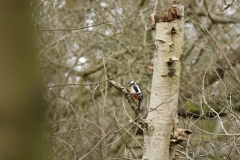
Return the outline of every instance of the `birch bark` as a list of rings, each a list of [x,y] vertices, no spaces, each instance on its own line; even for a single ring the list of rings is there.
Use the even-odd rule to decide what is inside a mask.
[[[146,121],[148,124],[148,130],[144,134],[144,153],[143,160],[166,160],[174,158],[174,150],[170,148],[170,138],[173,131],[177,129],[178,125],[178,115],[177,110],[178,100],[179,80],[181,67],[181,63],[180,59],[183,52],[184,23],[184,19],[182,16],[181,19],[176,19],[171,22],[161,22],[156,24],[156,30],[155,45],[156,47],[154,55],[154,67],[150,101],[150,110],[147,117]]]

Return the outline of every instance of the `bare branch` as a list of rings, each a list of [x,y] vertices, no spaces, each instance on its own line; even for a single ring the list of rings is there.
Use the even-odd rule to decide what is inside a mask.
[[[230,67],[238,83],[240,84],[240,81],[238,76],[233,67],[226,56],[222,49],[216,40],[213,36],[205,26],[203,26],[206,31],[214,41],[222,54]]]
[[[37,31],[68,31],[73,30],[71,31],[76,30],[80,30],[92,27],[94,27],[104,24],[108,25],[107,24],[111,25],[120,23],[128,19],[136,13],[139,9],[138,7],[133,13],[126,18],[120,21],[108,23],[104,21],[106,20],[102,21],[104,22],[93,24],[88,26],[77,28],[63,28],[47,29],[40,29]]]
[[[138,107],[132,96],[128,91],[127,89],[126,89],[120,84],[112,80],[108,80],[109,83],[123,94],[128,101],[128,102],[130,105],[132,109],[132,111],[133,109],[135,113],[138,117],[140,113],[138,110]]]

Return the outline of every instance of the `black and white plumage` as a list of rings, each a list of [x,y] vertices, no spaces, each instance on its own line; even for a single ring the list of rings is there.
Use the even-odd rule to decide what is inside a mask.
[[[140,103],[143,99],[143,96],[142,91],[139,85],[134,82],[135,81],[131,81],[127,84],[129,84],[130,90],[130,94],[132,94],[134,98],[138,100],[138,109],[140,112]]]

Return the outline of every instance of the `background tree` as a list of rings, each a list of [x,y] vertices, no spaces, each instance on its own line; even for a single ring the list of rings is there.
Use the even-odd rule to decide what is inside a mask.
[[[79,159],[87,154],[86,159],[141,158],[143,146],[142,131],[134,121],[135,115],[122,95],[110,86],[106,80],[113,79],[125,86],[132,78],[141,85],[144,93],[143,109],[142,113],[147,113],[150,94],[152,71],[146,66],[151,65],[154,49],[154,32],[146,30],[150,13],[166,12],[166,7],[171,1],[144,0],[140,1],[104,0],[89,1],[81,0],[47,0],[41,1],[32,1],[32,15],[35,21],[35,27],[37,38],[36,43],[40,50],[36,58],[41,62],[40,69],[44,75],[44,82],[47,86],[45,90],[45,97],[47,110],[45,117],[45,125],[51,132],[46,135],[51,141],[52,148],[50,158],[57,159]],[[181,1],[185,6],[185,38],[179,94],[179,127],[193,129],[193,134],[187,142],[179,145],[177,149],[180,158],[191,159],[220,159],[224,157],[236,159],[239,152],[238,142],[239,130],[239,85],[238,81],[239,71],[238,63],[240,46],[238,42],[239,30],[239,1],[217,1],[209,2],[205,0]]]
[[[30,14],[30,0],[25,0],[21,1],[15,0],[8,1],[2,0],[0,2],[0,60],[0,72],[1,76],[0,81],[1,86],[0,93],[0,130],[1,134],[0,139],[0,159],[5,160],[41,160],[45,159],[44,154],[44,145],[42,135],[43,130],[42,129],[43,114],[44,108],[42,105],[42,94],[40,93],[41,85],[40,77],[37,68],[38,61],[34,58],[37,51],[34,45],[33,40],[32,26]]]

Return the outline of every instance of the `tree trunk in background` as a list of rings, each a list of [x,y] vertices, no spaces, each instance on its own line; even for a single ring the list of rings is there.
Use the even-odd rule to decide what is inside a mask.
[[[179,82],[181,63],[180,58],[183,53],[184,22],[183,16],[181,19],[177,19],[171,22],[161,22],[156,24],[156,31],[155,44],[156,48],[154,56],[154,67],[152,85],[151,89],[150,108],[146,121],[148,124],[148,129],[147,133],[144,133],[144,153],[143,160],[166,160],[171,159],[175,156],[174,149],[170,150],[170,139],[171,135],[178,126],[178,116],[177,112],[178,108],[178,98]]]
[[[37,87],[38,81],[36,57],[36,51],[34,48],[33,38],[30,15],[30,0],[0,0],[0,76],[0,82],[1,86],[0,93],[0,156],[0,160],[39,160],[42,158],[41,143],[41,138],[42,131],[40,128],[43,117],[43,110],[41,106],[42,101],[41,100],[40,87]]]

